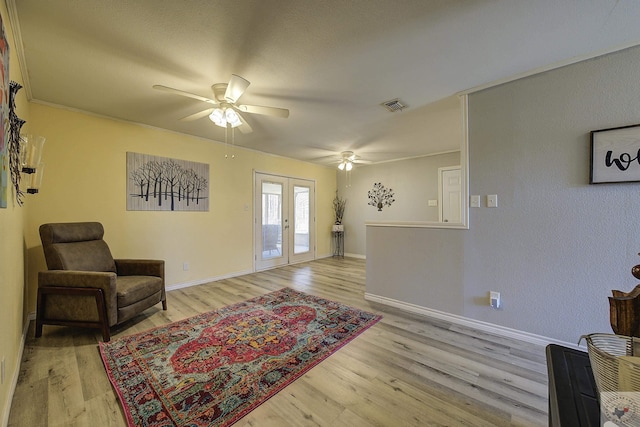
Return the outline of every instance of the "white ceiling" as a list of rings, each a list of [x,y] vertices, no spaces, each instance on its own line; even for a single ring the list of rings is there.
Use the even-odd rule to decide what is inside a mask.
[[[206,108],[206,103],[151,89],[157,83],[212,98],[211,84],[227,82],[234,73],[252,82],[240,102],[289,108],[288,119],[244,114],[255,132],[245,135],[236,133],[236,145],[321,164],[337,163],[341,150],[353,150],[363,158],[376,162],[456,149],[437,138],[437,124],[423,119],[429,110],[450,107],[451,102],[443,99],[472,88],[640,44],[640,0],[182,0],[7,0],[29,99],[224,142],[224,131],[205,118],[188,123],[178,119]],[[402,112],[389,113],[379,103],[398,97],[409,107]]]

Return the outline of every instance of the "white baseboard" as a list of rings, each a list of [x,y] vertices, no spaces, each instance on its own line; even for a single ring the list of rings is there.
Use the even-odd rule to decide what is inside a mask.
[[[481,331],[537,345],[545,346],[549,344],[555,344],[567,347],[586,351],[586,346],[581,346],[575,343],[570,343],[543,336],[522,331],[486,322],[476,320],[453,314],[381,296],[365,292],[365,300],[390,306],[413,313],[463,326],[472,328]]]
[[[20,367],[25,345],[28,331],[31,320],[35,319],[35,313],[29,313],[28,320],[23,327],[20,346],[15,365],[7,399],[4,406],[3,413],[2,426],[7,427],[8,424],[10,411],[20,372]]]
[[[248,270],[244,271],[236,272],[220,276],[201,279],[169,285],[166,286],[166,291],[171,291],[190,287],[226,279],[237,277],[244,275],[253,273],[253,270]],[[366,259],[366,257],[362,255],[358,254],[345,254],[345,257],[357,258],[362,259]],[[318,254],[315,259],[330,258],[334,255],[331,254],[326,254],[318,256]],[[309,261],[301,261],[300,263],[307,262]],[[295,266],[295,263],[290,264]]]
[[[166,291],[171,291],[190,287],[217,281],[236,277],[244,275],[253,273],[252,269],[245,271],[241,271],[215,277],[193,280],[195,281],[184,282],[166,286]]]
[[[345,253],[345,257],[355,258],[360,259],[366,259],[366,255],[351,253]]]

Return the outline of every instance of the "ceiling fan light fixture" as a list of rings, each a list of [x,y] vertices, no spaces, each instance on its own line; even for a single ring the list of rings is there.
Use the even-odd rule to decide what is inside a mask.
[[[351,171],[353,167],[353,164],[356,158],[355,154],[351,151],[344,151],[341,153],[342,159],[341,163],[338,166],[339,170],[343,171],[341,170]]]
[[[342,170],[351,171],[353,167],[353,163],[351,160],[347,159],[345,159],[338,165],[338,169],[342,171]]]
[[[242,123],[238,114],[231,108],[227,108],[225,111],[225,116],[226,122],[230,124],[234,128],[241,125]]]
[[[233,128],[240,126],[242,123],[239,116],[233,109],[229,108],[216,108],[209,116],[211,121],[218,126],[226,128],[228,123]]]
[[[213,110],[213,111],[209,116],[210,120],[215,124],[218,126],[222,127],[226,127],[226,123],[225,114],[223,110],[219,108],[217,108]]]

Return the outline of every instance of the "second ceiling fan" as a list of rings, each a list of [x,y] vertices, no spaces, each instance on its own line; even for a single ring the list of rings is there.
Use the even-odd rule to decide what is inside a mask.
[[[338,166],[338,169],[343,170],[349,171],[353,168],[353,164],[358,163],[366,164],[370,164],[372,162],[365,160],[363,160],[352,151],[344,151],[340,154],[341,160]]]
[[[241,114],[244,113],[258,114],[286,118],[289,116],[289,110],[284,108],[242,104],[237,104],[237,102],[251,83],[242,77],[234,74],[228,83],[218,83],[211,86],[214,95],[214,99],[207,98],[196,94],[161,85],[154,85],[153,88],[159,90],[194,99],[211,104],[212,106],[206,109],[181,119],[187,121],[196,120],[208,116],[217,125],[223,127],[231,126],[233,128],[237,128],[243,133],[249,133],[253,130]]]

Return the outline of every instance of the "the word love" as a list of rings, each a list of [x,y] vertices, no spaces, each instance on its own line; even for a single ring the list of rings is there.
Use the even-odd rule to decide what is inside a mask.
[[[613,157],[613,151],[607,151],[605,158],[605,163],[606,167],[611,167],[614,165],[621,171],[625,171],[629,168],[632,163],[637,162],[640,166],[640,148],[633,158],[631,154],[625,152],[620,154],[617,158]]]

